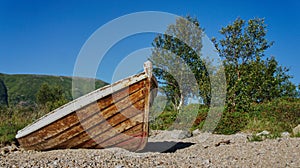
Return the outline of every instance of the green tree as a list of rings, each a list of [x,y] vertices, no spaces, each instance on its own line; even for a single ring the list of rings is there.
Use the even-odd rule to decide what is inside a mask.
[[[166,33],[162,35],[158,35],[154,40],[152,44],[154,48],[150,59],[153,63],[154,67],[154,75],[158,78],[163,90],[169,99],[173,104],[175,109],[180,109],[187,101],[188,97],[192,97],[195,95],[195,90],[199,90],[201,92],[197,94],[201,96],[205,104],[209,104],[210,98],[210,85],[208,73],[205,67],[204,59],[199,57],[202,46],[201,40],[203,35],[203,29],[201,28],[197,19],[188,16],[186,19],[182,18],[178,18],[175,24],[170,25],[167,29]],[[188,82],[192,77],[196,80],[197,84]],[[198,83],[199,88],[196,87]],[[184,64],[188,66],[183,66]]]
[[[46,108],[50,111],[68,102],[63,93],[64,93],[62,88],[59,86],[58,85],[51,87],[46,83],[43,83],[38,91],[36,95],[36,99],[38,103],[39,104]]]
[[[36,96],[37,103],[41,104],[42,105],[47,105],[45,104],[49,101],[52,101],[53,98],[50,87],[49,86],[47,83],[43,83],[37,93]]]
[[[220,56],[224,58],[224,62],[227,81],[227,105],[229,110],[234,111],[248,111],[251,102],[261,102],[279,97],[294,96],[296,95],[296,88],[290,81],[291,76],[287,75],[288,69],[281,66],[280,67],[274,57],[263,59],[265,51],[272,46],[273,42],[269,42],[266,38],[266,25],[263,19],[258,18],[254,19],[250,19],[246,24],[246,21],[238,18],[231,24],[221,29],[220,32],[223,37],[222,39],[218,41],[214,38],[212,39],[216,47],[220,54]]]

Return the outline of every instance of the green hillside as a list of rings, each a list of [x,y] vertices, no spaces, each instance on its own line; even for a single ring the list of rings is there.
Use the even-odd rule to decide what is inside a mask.
[[[36,94],[43,83],[47,83],[51,86],[59,86],[64,90],[64,94],[65,96],[68,100],[72,100],[72,96],[71,92],[72,86],[72,77],[59,76],[37,75],[22,74],[12,75],[4,74],[0,74],[0,85],[2,80],[4,84],[5,85],[0,86],[0,98],[0,99],[4,101],[5,100],[4,96],[5,96],[4,88],[6,87],[7,89],[8,101],[9,105],[14,105],[20,103],[32,104],[36,102]],[[99,88],[106,85],[108,84],[100,80],[96,80],[96,88]]]

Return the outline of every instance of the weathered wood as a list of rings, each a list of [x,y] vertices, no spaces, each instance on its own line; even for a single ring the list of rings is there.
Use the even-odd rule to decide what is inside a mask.
[[[133,107],[130,107],[119,113],[109,119],[105,120],[101,115],[95,115],[93,120],[91,120],[95,122],[86,122],[84,128],[88,128],[76,137],[71,137],[73,138],[69,140],[58,146],[60,148],[63,146],[67,146],[67,148],[73,148],[71,147],[79,148],[83,148],[82,144],[89,140],[94,138],[93,136],[103,133],[107,131],[117,124],[127,119],[127,117],[131,117],[137,114],[139,114],[134,111]],[[143,107],[143,105],[144,101],[142,99],[141,101],[136,103],[141,107]],[[71,144],[73,146],[68,146]],[[115,119],[118,118],[118,120]],[[137,108],[139,107],[134,107]]]
[[[131,128],[134,127],[135,124],[140,124],[135,121],[138,120],[142,117],[142,114],[140,114],[130,119],[129,119],[116,126],[111,129],[99,134],[92,138],[88,141],[83,143],[78,146],[80,148],[89,148],[89,146],[92,146],[94,148],[100,148],[112,146],[112,144],[108,144],[110,146],[105,145],[105,143],[103,142],[108,141],[111,143],[113,143],[114,142],[110,140],[111,138],[117,135],[122,134],[122,132]],[[106,142],[107,144],[108,142]]]
[[[115,134],[117,135],[101,143],[98,144],[101,146],[105,146],[110,147],[123,142],[129,140],[127,139],[131,139],[135,137],[137,138],[143,134],[145,132],[141,132],[141,131],[143,127],[142,122],[141,124],[135,125],[129,128],[128,130],[123,132],[119,134]],[[140,140],[141,139],[137,140],[140,141]]]
[[[82,133],[87,131],[91,134],[95,134],[87,129],[97,126],[100,122],[102,124],[94,129],[101,127],[100,131],[105,131],[105,127],[107,130],[110,126],[106,123],[102,123],[111,117],[112,117],[109,121],[115,119],[112,116],[116,114],[121,110],[125,109],[129,104],[137,102],[139,99],[143,99],[144,95],[143,94],[143,88],[140,88],[140,90],[133,93],[127,97],[122,99],[113,105],[110,106],[102,111],[99,112],[97,106],[100,103],[96,103],[83,109],[76,113],[73,113],[73,116],[77,117],[79,113],[80,114],[78,118],[83,117],[80,119],[78,119],[78,124],[74,125],[74,127],[69,127],[63,131],[58,134],[51,136],[51,138],[40,138],[43,140],[37,141],[30,141],[34,143],[27,146],[24,145],[23,147],[30,147],[31,149],[36,148],[34,145],[38,145],[40,149],[41,148],[49,149],[54,147],[61,148],[64,146],[58,144],[61,143],[65,144],[64,142]],[[143,100],[141,103],[137,104],[137,106],[145,105]],[[75,139],[78,143],[84,139]],[[130,111],[134,108],[139,108],[132,105]],[[73,147],[69,145],[65,148],[70,148]],[[91,139],[88,134],[86,138]],[[38,136],[44,136],[39,133]],[[87,113],[91,113],[87,115],[83,115]],[[40,131],[43,133],[48,131]],[[31,140],[28,137],[27,140]],[[129,111],[127,110],[125,113]],[[82,118],[86,116],[86,118]],[[79,122],[81,119],[81,123]],[[115,121],[118,123],[119,121]],[[66,143],[69,144],[73,143]],[[111,99],[111,97],[108,98]],[[57,124],[60,125],[62,124]]]
[[[44,150],[64,148],[92,148],[121,147],[130,150],[140,150],[146,145],[148,133],[148,118],[150,105],[156,95],[156,91],[152,92],[157,86],[156,79],[152,75],[152,69],[151,64],[147,63],[145,68],[145,72],[123,80],[130,82],[130,86],[121,81],[117,82],[112,85],[93,92],[58,109],[25,128],[26,133],[21,132],[17,137],[20,144],[24,149]],[[81,103],[80,108],[73,111],[64,111],[64,115],[60,118],[54,121],[48,122],[44,120],[48,119],[52,119],[51,116],[60,116],[56,114],[62,110],[73,109],[69,107],[77,101]],[[100,96],[96,102],[90,101],[93,100],[95,95]],[[42,125],[39,129],[32,127]],[[108,95],[110,88],[112,92]],[[27,132],[32,129],[34,132]],[[144,79],[143,75],[148,75]],[[89,103],[84,105],[85,101]],[[124,85],[123,89],[120,84]],[[88,100],[84,100],[85,96]],[[44,123],[50,123],[47,125]]]
[[[143,90],[143,82],[139,82],[138,84],[133,85],[133,87],[129,89],[132,95],[126,98],[124,97],[128,94],[128,90],[123,90],[117,93],[112,98],[112,95],[107,96],[104,100],[98,101],[98,103],[93,103],[77,111],[77,113],[73,113],[62,119],[52,124],[45,127],[45,128],[32,133],[30,137],[24,137],[19,139],[19,142],[25,145],[22,147],[32,146],[41,142],[48,140],[53,137],[66,131],[65,135],[70,133],[70,128],[74,127],[73,129],[78,130],[82,128],[81,124],[87,123],[83,120],[87,120],[88,123],[92,122],[93,123],[91,119],[88,118],[92,116],[99,112],[99,108],[101,110],[103,118],[102,120],[106,119],[117,113],[116,107],[117,106],[111,106],[113,103],[113,101],[118,101],[117,107],[122,106],[125,104],[129,104],[129,102],[134,102],[141,97],[136,94],[142,94],[141,88]],[[110,102],[106,107],[101,104],[104,102]],[[63,136],[61,139],[67,138]],[[54,144],[53,140],[50,142]],[[80,131],[83,132],[83,129]],[[138,92],[136,91],[141,90]]]

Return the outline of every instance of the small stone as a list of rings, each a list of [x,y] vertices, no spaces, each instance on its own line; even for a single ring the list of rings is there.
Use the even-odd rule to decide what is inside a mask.
[[[203,148],[207,149],[209,146],[210,145],[204,145]]]
[[[300,134],[300,123],[298,126],[293,129],[293,134],[295,135]]]
[[[1,149],[1,155],[4,155],[10,152],[9,147],[5,147]]]
[[[14,144],[13,143],[10,147],[10,151],[17,151],[18,149],[18,147]]]
[[[210,161],[209,159],[206,160],[205,161],[204,159],[203,164],[207,165],[211,162]]]
[[[290,135],[290,133],[288,132],[282,132],[281,135],[283,137],[289,137]]]
[[[270,133],[271,132],[265,130],[261,132],[256,134],[256,136],[260,136],[269,135]]]
[[[197,129],[193,131],[192,134],[194,136],[196,136],[200,134],[201,133],[199,129]]]

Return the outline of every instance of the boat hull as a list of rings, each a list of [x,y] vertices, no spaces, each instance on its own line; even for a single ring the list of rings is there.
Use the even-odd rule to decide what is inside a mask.
[[[148,75],[148,77],[143,78],[139,77],[148,74],[145,72],[127,79],[128,83],[122,81],[102,89],[103,93],[122,83],[125,87],[107,94],[93,102],[87,104],[48,124],[36,130],[21,136],[17,138],[21,146],[26,149],[35,150],[48,150],[55,149],[78,148],[93,148],[95,149],[113,147],[120,147],[128,150],[135,151],[143,149],[147,143],[148,131],[148,121],[149,109],[151,102],[156,95],[155,90],[157,83],[154,77]],[[50,115],[38,121],[36,125],[48,118],[51,119],[51,113]],[[76,105],[76,100],[73,102],[61,109],[63,109],[75,103]],[[60,112],[60,110],[58,110],[52,114],[53,115]],[[134,81],[138,76],[139,80]],[[34,126],[34,123],[33,125],[26,129]],[[101,89],[99,93],[101,94]]]

